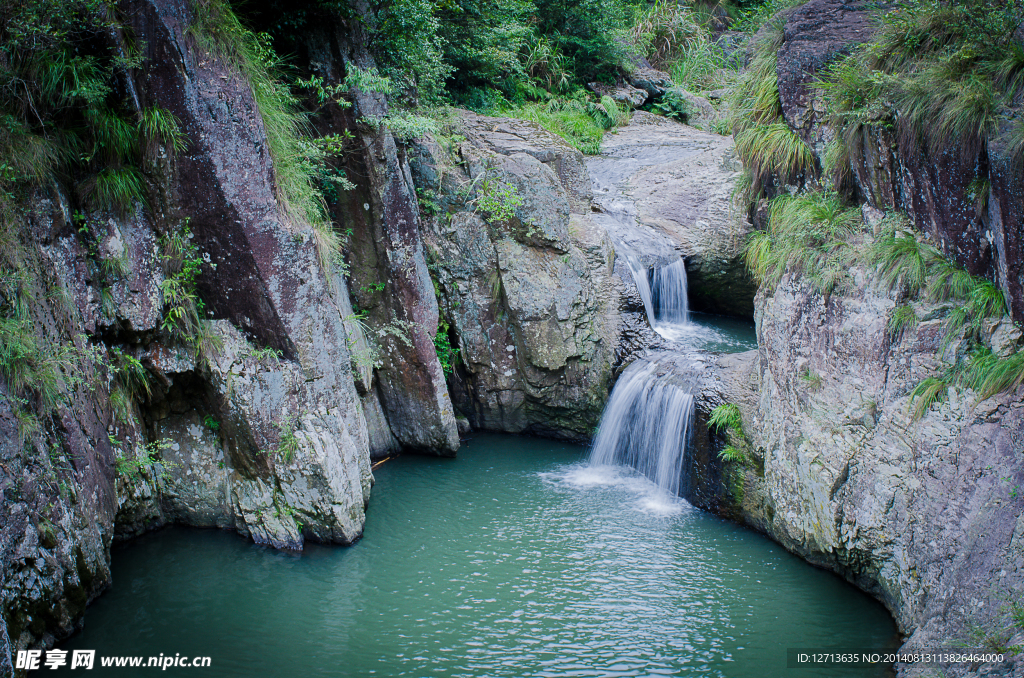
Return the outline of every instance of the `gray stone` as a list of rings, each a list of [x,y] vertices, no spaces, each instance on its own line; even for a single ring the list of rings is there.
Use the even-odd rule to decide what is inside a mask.
[[[479,116],[464,111],[459,116],[466,142],[448,152],[431,141],[418,142],[412,169],[421,189],[436,192],[446,212],[429,220],[424,236],[441,295],[441,306],[458,339],[460,363],[449,381],[456,405],[475,429],[525,432],[586,441],[596,425],[609,390],[613,371],[639,343],[619,312],[628,302],[627,287],[615,272],[615,253],[604,229],[590,217],[591,181],[581,154],[558,137],[529,122]],[[488,220],[478,206],[482,192],[510,186],[522,200],[510,221]]]
[[[638,89],[645,91],[650,98],[656,98],[662,96],[668,89],[672,87],[673,83],[669,74],[653,68],[646,64],[637,67],[627,74],[627,80],[629,84]]]
[[[612,221],[636,223],[629,233],[613,229],[615,241],[624,241],[639,254],[645,265],[661,264],[680,254],[686,260],[691,306],[694,310],[735,315],[752,315],[755,286],[746,271],[741,252],[752,229],[747,219],[733,204],[732,194],[741,169],[731,138],[705,132],[653,114],[636,111],[630,124],[604,137],[603,153],[588,160],[602,208],[615,216]],[[600,222],[612,230],[614,223]]]
[[[645,90],[634,87],[627,83],[620,83],[613,86],[595,82],[587,83],[587,88],[599,96],[609,96],[615,101],[626,105],[630,108],[637,108],[644,104],[647,100],[649,95]]]
[[[911,393],[916,383],[943,370],[941,321],[923,321],[896,339],[886,332],[887,314],[898,304],[894,296],[880,293],[861,276],[854,292],[824,299],[788,277],[774,292],[759,295],[757,319],[759,350],[720,361],[716,378],[707,382],[702,397],[705,411],[724,401],[740,406],[746,433],[763,464],[763,471],[721,463],[714,454],[706,456],[708,483],[691,490],[696,502],[747,522],[813,563],[830,568],[883,601],[908,637],[906,648],[950,647],[969,638],[971,626],[995,628],[1006,623],[1004,601],[1019,600],[1024,587],[1024,562],[1018,545],[1024,494],[1013,489],[1024,486],[1024,406],[1020,392],[1002,394],[981,402],[972,392],[952,390],[919,421],[912,420]],[[992,669],[994,675],[1018,675],[1024,668],[1019,657]],[[897,666],[900,676],[918,676],[916,667]],[[800,377],[808,372],[820,376],[820,385]],[[928,318],[932,309],[921,303],[917,315]],[[963,665],[949,675],[965,675]]]

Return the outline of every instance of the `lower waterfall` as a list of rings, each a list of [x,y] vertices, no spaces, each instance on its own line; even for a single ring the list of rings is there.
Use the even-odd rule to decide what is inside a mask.
[[[686,449],[692,436],[695,408],[694,392],[699,371],[694,367],[680,370],[679,356],[667,356],[662,359],[640,359],[625,370],[614,387],[602,417],[590,456],[591,465],[626,465],[643,474],[667,493],[677,495],[682,485]]]

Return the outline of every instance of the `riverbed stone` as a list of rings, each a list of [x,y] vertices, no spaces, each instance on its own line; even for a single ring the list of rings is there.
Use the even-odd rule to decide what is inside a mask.
[[[607,135],[602,144],[602,155],[589,160],[588,165],[599,187],[609,191],[616,190],[635,206],[635,213],[625,212],[617,218],[634,218],[638,228],[653,232],[646,240],[653,243],[660,234],[672,250],[686,261],[691,306],[693,310],[731,315],[752,316],[756,286],[746,271],[742,254],[751,226],[745,215],[733,204],[732,195],[742,169],[731,138],[699,130],[666,118],[643,112],[635,112],[630,123]]]

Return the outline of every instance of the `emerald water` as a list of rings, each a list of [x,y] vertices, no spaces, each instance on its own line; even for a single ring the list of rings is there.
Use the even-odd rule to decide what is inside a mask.
[[[62,649],[96,649],[98,655],[209,655],[211,668],[168,669],[167,673],[212,676],[698,676],[753,677],[786,676],[882,676],[884,669],[786,669],[786,647],[894,648],[898,641],[892,620],[881,605],[830,573],[813,568],[761,536],[659,494],[651,483],[624,470],[586,467],[584,448],[545,440],[501,435],[478,435],[453,459],[405,456],[379,467],[363,539],[349,548],[310,545],[300,556],[256,546],[231,533],[175,528],[152,533],[113,551],[113,586],[86,613],[84,630],[62,645]],[[117,676],[154,675],[154,669],[106,669]]]

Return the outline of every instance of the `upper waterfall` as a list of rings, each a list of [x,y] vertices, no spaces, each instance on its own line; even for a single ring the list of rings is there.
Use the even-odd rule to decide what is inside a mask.
[[[644,267],[635,257],[627,255],[625,257],[644,304],[647,316],[652,328],[664,335],[664,330],[673,325],[682,325],[689,322],[689,311],[687,281],[685,264],[681,258],[665,266]]]

